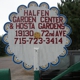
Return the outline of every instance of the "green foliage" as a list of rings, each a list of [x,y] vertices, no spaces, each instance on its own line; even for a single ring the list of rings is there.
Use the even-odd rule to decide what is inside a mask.
[[[2,37],[0,35],[0,56],[5,56],[6,55],[5,52],[5,45],[2,41]]]
[[[79,14],[80,10],[80,0],[61,0],[61,4],[58,3],[58,8],[60,9],[60,13],[65,15],[67,17],[68,21],[68,23],[67,24],[71,26],[72,30],[72,32],[70,36],[72,40],[72,43],[70,47],[68,48],[71,49],[80,49],[80,12]]]

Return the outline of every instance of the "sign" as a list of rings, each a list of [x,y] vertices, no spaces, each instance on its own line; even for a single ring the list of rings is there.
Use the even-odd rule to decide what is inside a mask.
[[[61,14],[60,13],[59,9],[55,7],[51,7],[51,9],[48,4],[44,2],[43,2],[39,5],[35,2],[30,2],[28,5],[28,7],[24,5],[20,5],[17,9],[17,12],[12,12],[9,16],[9,18],[10,22],[8,22],[4,25],[4,29],[6,32],[6,33],[3,37],[3,42],[6,43],[7,43],[6,52],[7,53],[13,56],[13,61],[16,63],[23,63],[23,65],[26,69],[30,69],[33,68],[34,62],[34,47],[39,48],[39,63],[40,69],[42,69],[44,70],[48,68],[50,64],[55,65],[59,63],[60,57],[64,57],[67,53],[67,47],[71,44],[71,40],[69,36],[70,32],[71,34],[71,29],[69,25],[67,25],[67,20],[65,15]]]

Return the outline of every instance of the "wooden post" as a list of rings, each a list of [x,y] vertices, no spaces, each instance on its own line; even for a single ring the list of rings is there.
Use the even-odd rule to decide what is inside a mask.
[[[39,80],[40,76],[39,75],[39,63],[38,56],[38,52],[39,48],[34,48],[34,80]]]

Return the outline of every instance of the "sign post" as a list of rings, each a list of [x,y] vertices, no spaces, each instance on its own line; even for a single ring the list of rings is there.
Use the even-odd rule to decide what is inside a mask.
[[[65,15],[61,14],[60,13],[59,9],[55,7],[51,7],[50,9],[49,5],[45,2],[43,2],[38,5],[36,2],[33,1],[29,3],[28,5],[29,6],[21,5],[17,8],[17,12],[12,12],[9,16],[9,22],[5,23],[4,28],[4,29],[6,33],[3,37],[3,42],[7,45],[5,51],[6,49],[6,53],[13,56],[13,61],[18,64],[22,63],[23,67],[28,70],[32,69],[34,66],[34,79],[37,80],[39,79],[39,69],[42,70],[47,70],[49,68],[50,64],[54,66],[58,64],[60,62],[60,58],[63,57],[65,57],[67,54],[68,53],[67,48],[71,43],[71,38],[69,36],[71,32],[71,28],[67,23],[67,19]]]
[[[34,80],[39,80],[40,76],[39,75],[39,62],[38,57],[39,59],[39,52],[38,54],[39,48],[34,48]]]

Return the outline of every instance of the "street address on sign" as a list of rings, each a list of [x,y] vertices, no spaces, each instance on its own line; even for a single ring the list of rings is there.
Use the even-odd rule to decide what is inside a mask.
[[[34,62],[34,48],[39,48],[39,63],[40,69],[47,69],[49,67],[50,63],[53,65],[55,65],[59,63],[59,61],[60,57],[65,56],[67,53],[67,47],[71,44],[71,40],[69,36],[71,29],[69,25],[67,25],[67,20],[65,16],[65,15],[59,13],[59,12],[58,8],[54,7],[49,8],[49,5],[47,3],[43,2],[39,5],[35,2],[30,2],[27,7],[24,5],[20,5],[17,10],[17,12],[12,12],[9,16],[9,18],[10,22],[8,22],[4,25],[4,29],[6,32],[6,33],[3,37],[3,41],[4,43],[8,43],[6,49],[6,53],[13,55],[13,60],[15,63],[19,63],[23,62],[23,66],[27,69],[29,69],[33,68]]]

